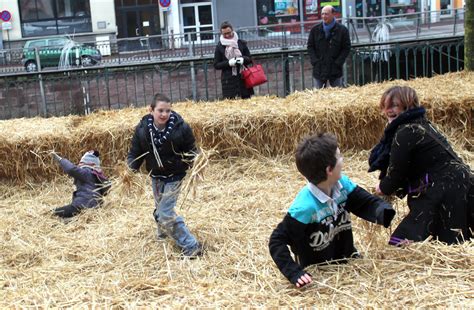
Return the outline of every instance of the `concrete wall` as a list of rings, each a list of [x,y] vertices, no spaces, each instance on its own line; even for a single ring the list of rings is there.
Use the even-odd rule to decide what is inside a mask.
[[[215,15],[214,16],[215,28],[218,32],[221,22],[225,21],[229,21],[235,28],[253,26],[257,25],[256,14],[256,0],[241,0],[237,1],[233,0],[216,0],[213,2]]]
[[[91,0],[90,3],[91,14],[92,26],[92,31],[95,33],[115,33],[117,32],[115,12],[115,7],[114,0],[105,0],[95,1]],[[98,22],[105,22],[106,29],[98,29]]]

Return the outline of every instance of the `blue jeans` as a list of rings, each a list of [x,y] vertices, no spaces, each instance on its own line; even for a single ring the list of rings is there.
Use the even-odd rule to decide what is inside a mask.
[[[318,89],[325,88],[330,87],[328,86],[335,87],[343,87],[343,78],[342,77],[338,78],[329,80],[321,80],[314,78],[313,79],[313,84],[314,88]]]
[[[184,253],[190,252],[195,249],[198,245],[196,238],[192,235],[186,226],[182,217],[177,215],[175,211],[175,208],[180,190],[180,181],[166,183],[158,179],[152,178],[152,185],[155,203],[155,209],[153,214],[158,226],[158,230],[160,230],[168,236],[172,237],[178,246],[182,249]]]

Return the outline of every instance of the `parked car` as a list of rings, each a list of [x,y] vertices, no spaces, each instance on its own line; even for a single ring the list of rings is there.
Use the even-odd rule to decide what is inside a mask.
[[[35,51],[36,47],[39,55],[39,61],[42,67],[67,67],[73,65],[91,66],[97,64],[101,61],[101,55],[98,49],[92,46],[89,46],[78,43],[66,37],[51,37],[49,38],[30,40],[25,43],[23,51],[22,63],[28,72],[37,71],[38,67]]]

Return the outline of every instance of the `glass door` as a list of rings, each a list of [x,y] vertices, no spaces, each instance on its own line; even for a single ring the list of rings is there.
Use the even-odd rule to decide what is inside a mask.
[[[121,32],[119,29],[119,33],[118,37],[123,38],[138,37],[156,35],[161,33],[160,28],[159,13],[157,8],[154,6],[152,7],[138,7],[130,9],[121,9],[122,21],[122,25],[126,25]]]
[[[184,42],[188,44],[189,39],[198,43],[211,43],[214,41],[214,37],[212,33],[213,29],[212,3],[189,3],[181,5],[181,17],[183,30],[184,34],[185,34]],[[190,38],[187,34],[192,33]]]
[[[119,25],[118,38],[137,38],[135,39],[126,40],[119,42],[119,50],[135,50],[153,48],[159,47],[160,43],[160,38],[148,38],[149,36],[158,35],[161,33],[158,7],[154,5],[152,6],[141,6],[121,8],[120,10],[121,22]]]

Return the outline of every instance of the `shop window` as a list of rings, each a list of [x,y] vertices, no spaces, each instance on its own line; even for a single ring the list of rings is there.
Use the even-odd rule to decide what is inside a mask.
[[[418,6],[417,0],[387,0],[387,15],[396,15],[414,13],[419,11]]]
[[[299,22],[299,0],[257,0],[257,6],[258,24],[261,25],[273,24],[290,23],[294,23]]]
[[[318,0],[305,0],[305,15],[319,15],[319,11]]]
[[[69,34],[88,32],[92,32],[92,25],[90,15],[90,11],[89,0],[20,0],[19,5],[21,20],[21,28],[23,37],[42,36],[46,35]]]
[[[368,17],[367,22],[370,23],[378,23],[378,21],[377,17],[382,15],[382,1],[380,0],[369,0],[367,3],[367,12],[366,17]]]

